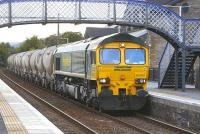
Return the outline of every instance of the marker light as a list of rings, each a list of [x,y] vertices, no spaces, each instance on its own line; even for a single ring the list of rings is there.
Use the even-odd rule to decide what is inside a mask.
[[[109,84],[110,83],[110,79],[108,78],[100,78],[99,81],[100,84]]]
[[[147,81],[144,79],[135,79],[135,83],[138,84],[143,84]]]

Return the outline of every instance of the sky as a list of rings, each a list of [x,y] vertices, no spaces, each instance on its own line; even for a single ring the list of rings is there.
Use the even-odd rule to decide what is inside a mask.
[[[57,24],[48,24],[44,25],[40,24],[28,24],[30,25],[26,25],[14,26],[10,28],[4,27],[6,28],[0,28],[0,42],[11,42],[9,43],[17,42],[21,42],[25,40],[27,38],[29,38],[35,35],[36,35],[40,38],[44,38],[49,36],[50,35],[57,34]],[[80,32],[84,35],[86,27],[105,27],[105,25],[95,24],[81,24],[77,25],[71,24],[60,24],[60,33],[66,32],[67,31]]]

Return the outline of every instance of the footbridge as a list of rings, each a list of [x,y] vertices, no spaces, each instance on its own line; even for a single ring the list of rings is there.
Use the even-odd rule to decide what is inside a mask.
[[[173,46],[172,53],[166,62],[166,52],[165,50],[161,60],[159,66],[160,70],[159,87],[168,87],[185,88],[185,82],[188,76],[188,73],[191,69],[198,54],[200,50],[200,20],[196,19],[186,19],[181,17],[177,14],[169,9],[160,5],[155,4],[142,1],[128,0],[0,0],[0,27],[11,27],[15,25],[34,24],[59,23],[77,23],[75,24],[83,23],[110,24],[131,26],[142,27],[150,30],[160,35],[164,38]],[[166,50],[169,49],[167,44]]]

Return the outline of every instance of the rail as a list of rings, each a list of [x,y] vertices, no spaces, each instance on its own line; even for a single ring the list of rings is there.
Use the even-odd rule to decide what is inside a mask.
[[[59,109],[55,106],[46,101],[37,95],[33,93],[21,85],[17,83],[8,76],[5,74],[1,72],[0,72],[4,77],[29,94],[40,101],[54,110],[65,117],[65,118],[69,119],[73,122],[78,125],[89,133],[97,134],[99,132],[97,132],[89,127],[82,123],[65,112]],[[88,107],[77,102],[70,99],[67,99],[65,96],[64,99],[66,99],[71,102],[77,105],[78,105],[83,108],[87,109],[88,111],[95,112],[95,113],[105,117],[115,122],[119,122],[118,123],[129,128],[131,128],[139,132],[146,134],[153,134],[149,132],[140,127],[135,126],[131,124],[125,122],[116,118],[113,118],[112,116],[99,112],[96,110],[89,108]],[[61,97],[63,96],[58,96]]]
[[[140,114],[141,113],[136,113],[136,116],[140,118],[142,118],[146,120],[159,125],[166,128],[175,130],[178,132],[176,133],[187,134],[197,134],[194,132],[192,132],[188,130],[178,127],[175,126],[168,123],[166,123],[162,121],[158,120],[148,116]]]
[[[142,133],[148,134],[152,134],[152,133],[145,129],[141,127],[138,127],[138,126],[127,122],[119,119],[116,117],[112,116],[108,114],[103,113],[93,109],[93,108],[88,107],[78,102],[68,98],[61,96],[58,95],[59,94],[53,93],[53,95],[56,95],[60,97],[61,97],[67,101],[68,101],[75,104],[75,105],[79,105],[78,106],[88,110],[89,111],[90,111],[103,116],[121,124],[123,124],[128,127],[132,128]],[[166,128],[168,128],[176,131],[177,132],[191,134],[195,134],[195,133],[181,128],[177,127],[161,121],[155,119],[138,113],[136,113],[136,117],[139,117],[143,119],[144,120],[150,121],[151,122],[160,126],[160,125]],[[7,79],[11,81],[18,86],[30,94],[37,98],[40,98],[42,101],[43,99],[31,92],[25,88],[14,81],[8,76],[10,75],[3,74]],[[65,116],[66,113],[65,113],[61,111],[61,113]],[[54,106],[53,106],[55,110],[59,109],[57,108]],[[52,105],[49,102],[50,106]],[[44,103],[46,102],[41,101]],[[88,128],[87,126],[86,128]],[[91,130],[90,128],[89,130]]]
[[[34,97],[35,98],[49,107],[61,115],[67,119],[68,119],[73,122],[73,123],[78,125],[88,133],[94,134],[98,134],[97,132],[84,124],[74,118],[65,112],[59,109],[55,106],[46,101],[35,94],[31,92],[19,84],[14,81],[6,75],[3,73],[1,73],[4,77],[14,84],[19,87],[27,93]]]

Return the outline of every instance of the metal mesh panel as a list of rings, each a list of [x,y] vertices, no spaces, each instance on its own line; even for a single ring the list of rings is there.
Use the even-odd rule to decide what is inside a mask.
[[[58,16],[59,18],[59,20],[71,20],[78,19],[78,2],[74,2],[77,0],[66,1],[60,0],[48,0],[47,3],[47,19],[50,20],[58,20]]]
[[[0,4],[0,23],[1,25],[6,24],[10,21],[7,20],[9,19],[8,16],[9,12],[8,11],[8,4]]]
[[[163,33],[162,37],[163,36],[167,36],[171,40],[176,43],[180,45],[184,43],[188,46],[200,46],[200,30],[199,25],[200,21],[192,20],[186,20],[185,31],[183,31],[185,18],[184,20],[172,11],[166,8],[161,6],[148,3],[140,1],[122,0],[0,0],[0,25],[2,26],[9,25],[10,20],[15,24],[36,23],[43,22],[45,19],[48,22],[56,22],[60,21],[65,22],[75,22],[74,21],[81,23],[85,22],[86,23],[115,23],[115,17],[117,24],[127,24],[135,26],[136,25],[147,27],[153,29],[159,33]],[[11,2],[11,8],[9,8],[9,2]],[[9,14],[9,9],[11,9],[11,14]],[[184,38],[186,42],[182,42]],[[183,32],[186,33],[184,37]]]
[[[146,5],[145,3],[131,2],[126,6],[126,9],[124,13],[123,20],[124,21],[130,23],[138,24],[140,25],[144,25],[146,21]],[[115,10],[121,10],[120,7]],[[123,6],[125,5],[120,5]]]
[[[28,22],[43,20],[44,16],[43,14],[44,14],[43,2],[38,2],[38,0],[31,0],[31,2],[27,1],[28,2],[13,2],[11,6],[12,8],[12,22],[23,22],[30,21]]]
[[[185,45],[190,46],[200,46],[200,21],[190,20],[191,21],[186,21],[185,26]]]
[[[156,5],[150,5],[149,3],[148,8],[148,25],[161,31],[166,34],[170,37],[174,39],[175,41],[182,42],[183,39],[182,38],[183,32],[182,21],[180,17],[176,14],[166,8]]]
[[[117,2],[115,3],[116,9],[116,20],[119,21],[123,21],[124,19],[123,20],[124,16],[125,12],[126,12],[128,1],[127,3],[123,2]]]
[[[104,21],[113,19],[113,5],[112,3],[100,2],[92,2],[84,1],[82,2],[81,3],[81,19],[86,20],[102,20]]]

